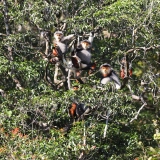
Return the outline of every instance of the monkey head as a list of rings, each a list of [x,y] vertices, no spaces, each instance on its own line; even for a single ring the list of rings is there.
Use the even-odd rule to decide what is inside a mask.
[[[108,64],[106,63],[100,66],[100,72],[104,78],[105,77],[106,77],[110,75],[112,70],[111,66]]]
[[[91,44],[90,41],[86,40],[83,40],[81,43],[82,48],[86,50],[91,48]]]
[[[64,36],[62,31],[57,31],[54,33],[54,37],[58,43],[59,42],[62,40],[63,36]]]
[[[78,91],[79,90],[79,86],[75,85],[76,86],[73,86],[72,90],[74,91]],[[76,104],[71,104],[74,106]]]

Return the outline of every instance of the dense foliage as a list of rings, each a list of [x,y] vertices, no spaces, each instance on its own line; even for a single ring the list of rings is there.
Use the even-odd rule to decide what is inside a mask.
[[[160,121],[160,46],[160,11],[159,13],[160,4],[159,0],[102,0],[98,1],[94,0],[86,0],[82,1],[76,0],[1,0],[0,5],[0,95],[0,159],[81,159],[89,160],[105,159],[112,160],[119,159],[124,160],[143,159],[158,160],[160,156],[160,135],[159,131]],[[93,43],[92,60],[97,63],[97,70],[92,74],[85,77],[86,83],[82,85],[73,79],[72,85],[79,86],[79,90],[75,91],[66,89],[65,85],[61,86],[55,85],[53,81],[54,77],[55,66],[46,60],[46,55],[52,52],[52,45],[53,35],[56,30],[60,30],[66,24],[65,35],[73,33],[82,36],[96,29],[96,36]],[[120,59],[125,56],[132,67],[133,75],[120,81],[125,85],[121,90],[115,90],[111,84],[99,87],[98,69],[101,64],[109,62],[118,74],[120,70]],[[88,115],[82,120],[74,122],[68,114],[68,108],[75,99],[79,102],[88,105],[91,109]],[[59,81],[65,77],[62,72],[58,76]],[[65,127],[69,127],[66,132]]]

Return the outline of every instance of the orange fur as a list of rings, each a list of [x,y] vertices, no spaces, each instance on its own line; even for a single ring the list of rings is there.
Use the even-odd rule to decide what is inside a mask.
[[[92,46],[91,45],[89,42],[85,41],[84,40],[81,44],[84,49],[88,49]]]
[[[69,109],[69,113],[72,118],[75,118],[76,114],[76,112],[77,104],[73,102],[71,105],[71,108]]]
[[[120,76],[123,80],[125,77],[125,70],[123,69],[122,68],[120,72]],[[129,76],[132,76],[132,70],[130,68],[128,71]]]
[[[102,72],[103,77],[107,77],[111,72],[111,68],[108,66],[103,66],[100,68],[101,74]]]
[[[132,71],[133,70],[129,69],[129,76],[132,76]]]
[[[53,49],[53,52],[52,52],[54,56],[58,56],[58,52],[57,49]]]
[[[93,63],[90,68],[90,69],[88,73],[89,75],[93,73],[95,71],[96,67],[96,63]]]
[[[73,86],[73,90],[75,91],[79,90],[79,87],[77,86]]]
[[[124,69],[121,69],[120,74],[120,76],[123,80],[125,76],[125,72]]]

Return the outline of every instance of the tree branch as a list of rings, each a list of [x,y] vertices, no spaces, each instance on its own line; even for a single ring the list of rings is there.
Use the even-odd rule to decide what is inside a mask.
[[[130,123],[137,119],[139,114],[140,114],[140,112],[143,108],[143,107],[147,105],[146,101],[144,104],[143,102],[143,104],[140,108],[135,116],[135,117],[130,120]]]
[[[126,54],[130,53],[134,51],[134,52],[137,51],[141,50],[148,51],[148,50],[160,48],[160,45],[154,45],[147,48],[145,47],[140,47],[132,48],[125,52]]]

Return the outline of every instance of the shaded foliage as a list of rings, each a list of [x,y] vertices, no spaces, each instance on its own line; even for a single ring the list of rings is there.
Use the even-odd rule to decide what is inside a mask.
[[[159,126],[160,104],[159,100],[160,96],[160,55],[159,51],[160,25],[160,14],[159,10],[160,4],[158,0],[154,1],[140,0],[141,1],[117,0],[86,1],[60,0],[56,1],[52,0],[25,0],[21,1],[3,0],[0,3],[0,55],[0,106],[1,110],[0,115],[0,158],[5,159],[96,159],[127,159],[153,159],[157,160],[159,157]],[[65,86],[57,86],[54,82],[55,65],[48,63],[46,57],[46,53],[50,54],[52,51],[52,43],[54,31],[63,29],[64,24],[66,24],[64,31],[65,35],[73,33],[80,36],[81,39],[86,39],[85,35],[92,31],[96,31],[96,36],[93,43],[92,54],[92,60],[97,63],[97,69],[92,75],[83,75],[87,82],[82,85],[75,81],[75,79],[71,79],[72,86],[79,86],[78,91],[66,90]],[[119,73],[121,65],[120,61],[123,57],[127,57],[133,71],[132,77],[128,77],[120,80],[124,85],[121,90],[115,90],[112,83],[101,86],[98,72],[100,64],[108,63]],[[81,121],[75,121],[68,115],[68,108],[73,101],[90,106],[91,110]],[[58,80],[64,79],[63,71],[58,74]],[[49,48],[47,51],[46,46],[47,43]],[[9,30],[5,30],[8,26]]]

